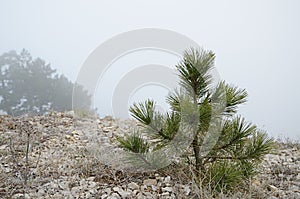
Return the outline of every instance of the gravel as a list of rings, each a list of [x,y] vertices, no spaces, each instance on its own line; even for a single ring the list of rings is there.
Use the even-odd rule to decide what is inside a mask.
[[[121,161],[122,151],[116,145],[116,136],[123,136],[137,126],[136,122],[129,120],[125,121],[115,120],[111,117],[106,117],[101,119],[93,117],[82,118],[78,117],[72,112],[60,113],[52,112],[47,115],[41,116],[28,116],[20,117],[0,116],[0,198],[100,198],[104,199],[123,198],[196,198],[198,190],[188,181],[179,181],[174,172],[135,172],[123,169],[125,164]],[[271,199],[282,198],[300,198],[300,145],[295,143],[278,143],[278,147],[273,154],[266,155],[259,174],[250,182],[251,198],[267,198]],[[243,198],[245,193],[236,193],[230,198]],[[26,161],[26,153],[28,140],[28,157]]]

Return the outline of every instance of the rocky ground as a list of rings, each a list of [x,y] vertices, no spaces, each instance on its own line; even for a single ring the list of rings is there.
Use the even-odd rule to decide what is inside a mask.
[[[122,198],[201,198],[212,198],[212,196],[192,184],[185,176],[186,171],[174,164],[167,168],[156,171],[136,172],[125,168],[120,158],[121,151],[116,146],[115,137],[130,131],[130,127],[137,125],[132,121],[119,121],[109,117],[101,119],[89,117],[77,117],[72,112],[66,113],[58,113],[54,112],[44,116],[20,117],[0,116],[0,198],[101,198],[105,199]],[[227,197],[228,198],[300,198],[300,144],[289,142],[277,142],[278,147],[273,153],[266,156],[261,168],[260,173],[249,185],[247,193],[242,191]],[[225,198],[227,196],[221,194],[215,198]]]

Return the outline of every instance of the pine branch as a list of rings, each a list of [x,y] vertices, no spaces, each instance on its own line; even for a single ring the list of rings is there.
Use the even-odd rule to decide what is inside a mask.
[[[132,116],[140,122],[145,125],[149,125],[151,122],[153,118],[154,112],[154,105],[155,105],[153,100],[147,100],[143,103],[134,103],[132,107],[130,107],[129,111],[130,111]]]
[[[219,140],[217,144],[214,148],[213,150],[217,151],[220,150],[224,150],[231,147],[232,146],[242,144],[248,137],[256,132],[256,126],[251,124],[252,123],[246,123],[244,118],[242,118],[238,116],[232,120],[228,120],[224,123],[221,134]]]
[[[181,79],[180,83],[182,87],[186,89],[187,92],[200,98],[202,96],[208,91],[211,80],[210,70],[211,70],[214,64],[215,54],[210,51],[205,51],[202,49],[197,50],[195,49],[190,49],[189,51],[185,51],[183,61],[176,66],[178,70],[180,79]]]
[[[245,89],[240,89],[237,87],[231,86],[227,84],[225,85],[226,97],[226,106],[225,113],[229,114],[230,115],[235,114],[237,111],[238,105],[245,103],[247,100],[248,95]]]

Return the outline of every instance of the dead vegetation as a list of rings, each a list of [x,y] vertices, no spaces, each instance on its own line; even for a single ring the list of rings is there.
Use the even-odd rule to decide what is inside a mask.
[[[123,170],[116,170],[95,157],[87,147],[90,140],[85,134],[93,130],[99,134],[106,134],[113,137],[113,133],[119,129],[118,124],[111,118],[96,121],[92,118],[75,118],[69,113],[53,113],[44,116],[20,117],[0,116],[0,198],[63,198],[67,197],[90,198],[110,198],[115,192],[121,199],[123,192],[129,192],[136,195],[126,198],[147,198],[151,195],[155,198],[196,198],[226,198],[225,194],[214,195],[206,189],[209,184],[193,183],[193,169],[179,163],[171,165],[161,170],[150,172],[135,172]],[[230,198],[297,198],[300,194],[300,143],[284,142],[278,142],[278,147],[273,154],[267,155],[260,170],[260,174],[247,184],[243,185],[244,189],[226,196]],[[144,184],[146,179],[155,179],[156,184],[151,187]],[[131,181],[138,185],[138,190],[129,190],[128,185]],[[171,188],[172,192],[166,193],[167,188]],[[116,186],[123,191],[117,190]]]

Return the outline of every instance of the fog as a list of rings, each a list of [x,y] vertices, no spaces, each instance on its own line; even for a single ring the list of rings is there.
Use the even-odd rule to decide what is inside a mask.
[[[192,39],[205,49],[209,49],[216,53],[216,68],[221,79],[247,90],[249,95],[247,104],[241,107],[240,112],[247,120],[256,124],[274,137],[289,137],[293,139],[300,139],[300,131],[298,127],[300,106],[300,94],[299,90],[300,82],[300,61],[299,57],[300,49],[300,2],[296,0],[250,1],[201,1],[197,0],[183,1],[159,0],[101,1],[31,1],[8,1],[0,0],[0,54],[13,50],[20,51],[25,48],[35,57],[40,57],[45,60],[60,73],[65,75],[74,82],[82,65],[92,51],[104,42],[116,35],[129,31],[142,28],[157,28],[171,30],[187,36]],[[168,65],[174,65],[179,61],[179,57],[152,53],[125,57],[111,66],[115,68],[108,77],[104,78],[95,95],[96,107],[100,110],[102,115],[111,114],[109,105],[101,108],[102,105],[110,102],[111,90],[123,75],[117,73],[118,64],[133,66],[149,63],[154,58],[153,62]],[[140,90],[130,99],[130,103],[143,97],[147,98],[147,94],[161,102],[163,97],[169,90],[160,87],[156,89],[152,87],[147,90]],[[101,95],[107,96],[101,99]]]

